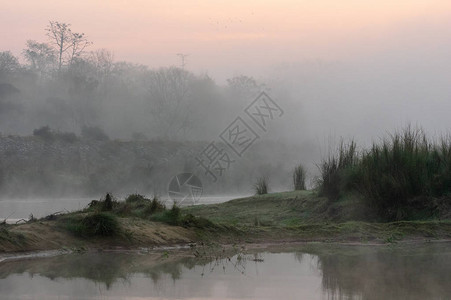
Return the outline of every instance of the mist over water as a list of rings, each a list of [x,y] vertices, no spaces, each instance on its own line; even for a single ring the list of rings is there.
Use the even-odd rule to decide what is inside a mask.
[[[451,199],[451,2],[447,0],[372,1],[342,0],[294,1],[290,0],[212,1],[145,0],[3,1],[0,6],[0,299],[426,299],[451,299],[451,254],[450,239]]]
[[[128,5],[122,16],[123,20],[131,20],[127,27],[118,28],[114,16],[122,4],[112,5],[103,17],[107,25],[118,32],[145,24],[138,30],[149,43],[136,44],[136,35],[119,34],[112,40],[107,39],[103,26],[85,14],[79,20],[80,8],[98,10],[97,4],[84,3],[60,15],[52,16],[45,12],[46,2],[41,7],[7,4],[5,11],[34,16],[39,23],[23,23],[24,32],[14,35],[20,26],[5,14],[3,28],[11,28],[0,48],[0,194],[6,197],[96,197],[108,191],[118,194],[140,193],[165,194],[171,176],[198,168],[195,158],[211,141],[222,142],[220,135],[263,90],[283,109],[284,114],[262,130],[255,128],[258,139],[242,156],[232,157],[236,161],[218,182],[203,172],[206,191],[219,194],[247,194],[257,176],[271,176],[274,191],[287,189],[293,165],[303,163],[307,168],[313,185],[318,163],[337,143],[340,138],[355,138],[361,148],[409,124],[421,127],[433,137],[447,133],[451,125],[448,113],[451,108],[451,71],[448,6],[444,1],[404,3],[397,8],[380,1],[371,12],[361,5],[350,5],[347,13],[336,9],[335,4],[324,1],[324,5],[284,3],[236,6],[232,1],[226,8],[214,9],[214,4],[200,3],[196,13],[180,3],[172,7],[173,13],[166,19],[165,3],[149,9],[148,4]],[[54,34],[70,33],[65,46],[59,47]],[[186,36],[192,43],[180,43],[180,36]],[[187,20],[186,11],[198,16]],[[158,32],[150,23],[160,23]],[[78,34],[77,39],[70,40],[70,34]],[[140,6],[147,15],[136,10]]]

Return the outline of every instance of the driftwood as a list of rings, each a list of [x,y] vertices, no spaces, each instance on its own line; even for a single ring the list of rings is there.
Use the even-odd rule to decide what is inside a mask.
[[[46,216],[46,217],[43,218],[46,220],[54,220],[56,219],[58,215],[63,214],[63,211],[59,211],[57,212],[56,212]]]
[[[5,218],[0,224],[1,225],[6,225],[7,223],[6,224],[7,219],[15,213],[14,211],[13,213],[12,213]]]

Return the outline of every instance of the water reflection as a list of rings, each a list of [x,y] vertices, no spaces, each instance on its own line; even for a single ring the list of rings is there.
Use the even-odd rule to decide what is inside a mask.
[[[354,247],[342,248],[337,251],[333,249],[320,249],[315,252],[318,257],[318,268],[322,274],[322,287],[328,294],[328,299],[451,299],[451,249],[449,244],[432,244],[427,246],[421,245],[414,245],[399,247],[380,247],[376,249],[365,247]],[[296,257],[303,257],[304,253],[298,253]]]
[[[114,253],[97,253],[75,254],[50,258],[0,263],[0,290],[2,299],[142,299],[196,299],[200,298],[209,299],[451,299],[451,244],[432,244],[418,246],[400,247],[370,247],[319,245],[311,245],[281,249],[271,248],[259,253],[250,251],[245,255],[229,255],[195,257],[189,253],[152,253],[148,254]]]

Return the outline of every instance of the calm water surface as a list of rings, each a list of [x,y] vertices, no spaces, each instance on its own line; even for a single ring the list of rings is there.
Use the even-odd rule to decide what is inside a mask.
[[[7,299],[451,299],[451,244],[429,244],[427,245],[395,246],[390,247],[313,245],[300,246],[282,249],[267,249],[262,252],[248,252],[228,257],[212,258],[206,256],[202,258],[186,257],[176,253],[96,253],[72,254],[50,258],[7,262],[0,263],[0,299]]]

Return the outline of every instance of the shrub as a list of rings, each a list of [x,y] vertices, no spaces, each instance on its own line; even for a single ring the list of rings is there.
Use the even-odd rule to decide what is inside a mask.
[[[180,224],[184,227],[206,228],[212,228],[216,226],[209,220],[205,218],[199,217],[197,217],[191,214],[187,214],[181,219]]]
[[[78,137],[74,134],[76,133],[68,132],[58,132],[54,134],[57,139],[67,143],[75,143],[78,139]]]
[[[152,220],[165,223],[172,225],[180,225],[181,218],[182,216],[181,209],[174,203],[171,209],[170,210],[166,210],[162,212],[153,214],[151,217],[151,221]]]
[[[52,131],[49,126],[43,126],[41,127],[33,130],[33,135],[41,138],[47,141],[50,141],[54,139],[54,135]]]
[[[125,200],[126,203],[131,203],[129,204],[140,202],[145,202],[149,200],[142,195],[138,194],[134,193],[136,194],[130,194]]]
[[[159,200],[156,196],[154,196],[150,204],[150,205],[147,206],[145,210],[145,214],[148,215],[153,214],[157,212],[163,211],[166,209],[165,205],[161,202]]]
[[[117,219],[115,216],[108,213],[101,212],[99,213],[90,214],[82,218],[69,218],[66,222],[66,228],[74,234],[78,236],[112,236],[118,234],[120,230],[120,227]]]
[[[104,141],[108,141],[110,138],[108,136],[101,128],[94,126],[88,127],[90,126],[83,126],[81,132],[81,136],[85,139],[89,140]]]
[[[172,225],[179,225],[179,222],[182,214],[181,213],[181,209],[174,203],[171,209],[166,212],[168,214],[166,214],[168,218],[168,223]]]
[[[306,172],[303,166],[301,164],[296,167],[295,168],[293,172],[293,178],[294,190],[305,190],[306,188],[306,183],[305,185],[306,177]]]
[[[268,181],[266,177],[263,176],[258,178],[256,183],[254,185],[254,190],[257,195],[261,195],[269,193],[268,192]]]
[[[107,193],[104,201],[103,202],[102,210],[105,211],[111,211],[113,207],[113,201],[111,195],[108,193]]]

